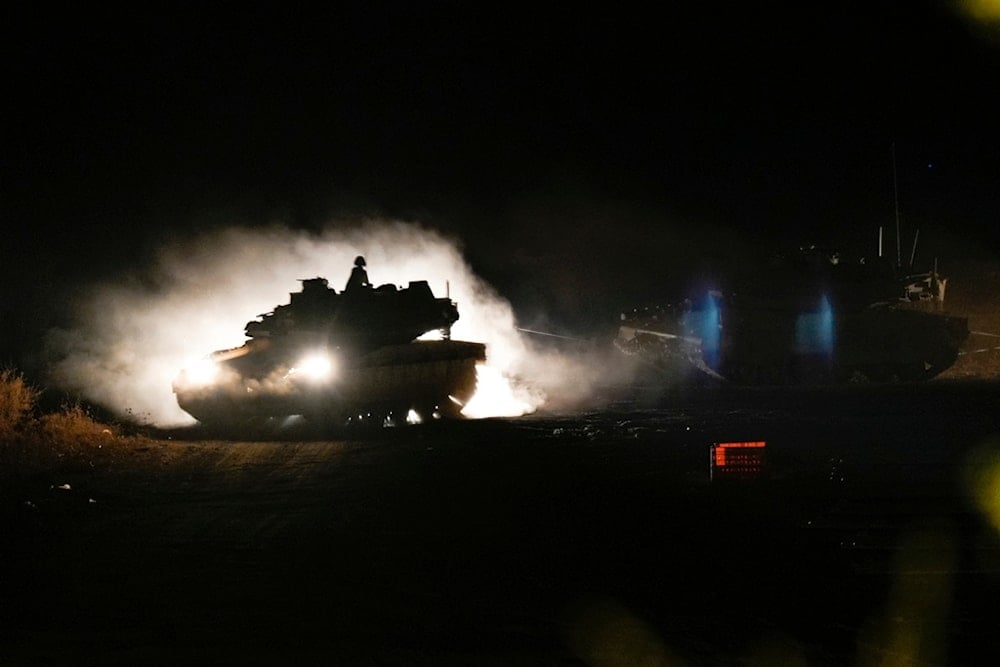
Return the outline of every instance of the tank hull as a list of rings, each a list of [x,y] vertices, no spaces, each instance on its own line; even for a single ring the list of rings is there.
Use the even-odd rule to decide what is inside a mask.
[[[885,305],[857,311],[789,313],[728,311],[728,322],[723,324],[718,349],[702,349],[703,361],[722,377],[739,384],[825,384],[829,383],[922,381],[935,377],[955,364],[962,344],[968,336],[967,319]]]
[[[251,340],[243,347],[216,353],[220,380],[207,384],[194,383],[182,374],[173,385],[179,406],[203,424],[228,426],[296,415],[325,424],[344,424],[355,421],[402,423],[407,419],[457,418],[476,390],[476,365],[485,359],[485,346],[480,343],[444,340],[382,346],[365,354],[337,354],[329,377],[321,379],[302,377],[292,361],[302,349],[300,345],[261,345]]]
[[[701,305],[676,313],[675,317],[633,318],[623,320],[614,343],[624,353],[639,357],[675,379],[711,378],[743,385],[807,384],[918,381],[934,378],[954,365],[968,333],[967,319],[896,304],[878,304],[862,308],[839,308],[835,306],[792,308],[763,303],[730,304],[716,296],[704,299]]]
[[[776,254],[769,261],[720,279],[715,288],[695,295],[674,306],[623,313],[617,341],[618,348],[663,365],[679,358],[715,377],[746,385],[913,381],[932,379],[952,366],[969,334],[967,319],[945,314],[943,301],[946,279],[935,270],[924,274],[907,275],[881,258],[845,263],[838,251],[804,245],[796,250]]]

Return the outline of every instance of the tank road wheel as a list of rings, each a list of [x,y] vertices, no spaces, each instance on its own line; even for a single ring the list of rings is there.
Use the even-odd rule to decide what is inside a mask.
[[[465,418],[461,411],[465,407],[452,400],[449,396],[445,396],[439,399],[437,408],[439,414],[442,419],[447,419],[452,420]]]
[[[311,429],[315,429],[321,432],[326,432],[341,428],[345,425],[347,418],[343,413],[334,411],[314,411],[301,414],[309,425]]]
[[[446,397],[435,402],[429,401],[424,401],[415,405],[413,409],[416,412],[422,423],[428,423],[445,419],[459,419],[463,416],[460,414],[461,406],[457,406],[449,399]]]
[[[226,438],[241,438],[258,435],[265,431],[272,423],[268,417],[254,416],[223,416],[213,415],[198,419],[200,423],[209,433]]]
[[[387,418],[387,425],[402,427],[408,425],[408,421],[410,409],[410,403],[399,403],[390,408]]]
[[[422,401],[414,404],[413,409],[421,423],[428,423],[434,421],[436,418],[436,404],[426,401]]]

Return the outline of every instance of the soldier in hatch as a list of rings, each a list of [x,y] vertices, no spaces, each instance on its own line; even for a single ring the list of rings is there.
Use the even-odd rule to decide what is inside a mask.
[[[351,274],[344,291],[348,293],[362,289],[371,287],[365,267],[366,263],[363,256],[357,256]]]

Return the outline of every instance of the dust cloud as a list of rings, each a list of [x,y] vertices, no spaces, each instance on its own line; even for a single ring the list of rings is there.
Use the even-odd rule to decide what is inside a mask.
[[[382,220],[371,220],[358,224],[332,226],[317,234],[276,225],[265,229],[227,228],[161,248],[153,265],[113,283],[95,284],[83,293],[71,327],[48,332],[49,383],[126,418],[159,426],[187,425],[193,420],[178,407],[170,385],[178,371],[210,352],[243,345],[245,323],[289,301],[289,293],[300,289],[300,279],[325,277],[338,292],[344,288],[356,255],[364,255],[371,283],[405,286],[412,280],[427,280],[437,297],[447,295],[458,304],[461,319],[452,327],[452,338],[486,343],[487,364],[480,374],[480,388],[465,412],[470,417],[513,416],[535,411],[558,393],[560,404],[583,399],[598,375],[588,360],[534,348],[519,330],[511,304],[475,274],[463,257],[460,242],[417,224]]]

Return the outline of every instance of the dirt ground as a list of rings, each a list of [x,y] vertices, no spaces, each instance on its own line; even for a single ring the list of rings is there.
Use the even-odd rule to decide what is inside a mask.
[[[936,382],[918,386],[800,391],[707,390],[681,396],[646,386],[615,392],[591,412],[442,424],[315,437],[291,431],[235,441],[211,440],[196,430],[160,434],[162,439],[138,442],[122,455],[38,471],[0,493],[3,539],[0,543],[0,664],[339,664],[753,664],[985,664],[999,658],[995,607],[1000,579],[1000,532],[975,501],[973,469],[999,447],[1000,388],[992,383]],[[712,444],[732,440],[766,441],[762,457],[738,476],[711,463]]]

